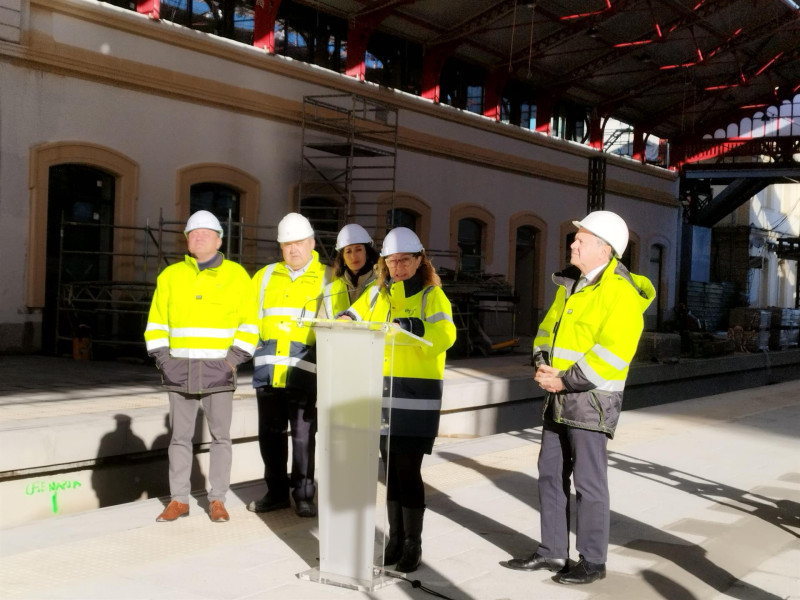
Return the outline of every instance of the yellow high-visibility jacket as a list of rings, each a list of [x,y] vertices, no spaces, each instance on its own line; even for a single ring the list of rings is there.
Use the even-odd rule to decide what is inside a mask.
[[[347,314],[356,320],[387,322],[403,317],[414,317],[423,320],[425,330],[423,338],[431,342],[432,346],[386,345],[384,360],[384,381],[383,406],[385,410],[391,407],[390,435],[425,437],[437,436],[442,399],[446,351],[455,343],[456,331],[452,316],[451,303],[439,286],[422,287],[417,277],[406,281],[393,283],[388,291],[374,286],[348,309]]]
[[[612,259],[595,284],[589,285],[575,293],[570,293],[580,273],[574,267],[553,275],[553,280],[559,287],[554,301],[540,325],[534,341],[534,363],[546,362],[560,371],[566,390],[557,394],[548,393],[545,397],[543,411],[553,402],[553,417],[556,422],[571,426],[604,432],[612,438],[620,415],[623,393],[630,363],[635,353],[643,328],[643,314],[655,297],[655,288],[646,277],[630,273],[617,259]]]
[[[273,263],[263,268],[253,277],[251,296],[257,299],[260,340],[254,356],[253,387],[297,388],[310,392],[316,391],[316,373],[315,336],[312,326],[298,326],[298,318],[315,318],[321,304],[323,289],[330,279],[330,268],[320,263],[317,252],[313,251],[311,261],[303,274],[292,280],[285,262]]]
[[[250,279],[245,269],[238,264],[224,259],[219,266],[200,270],[195,259],[187,255],[183,261],[169,266],[159,275],[144,335],[148,354],[155,357],[161,370],[164,385],[169,389],[191,394],[198,394],[235,389],[235,366],[253,354],[258,338],[256,312],[250,294]]]
[[[346,310],[363,294],[367,292],[374,284],[377,278],[377,274],[374,269],[361,275],[354,284],[346,274],[336,279],[330,283],[324,288],[323,299],[323,311],[321,311],[320,318],[328,318],[333,319]]]

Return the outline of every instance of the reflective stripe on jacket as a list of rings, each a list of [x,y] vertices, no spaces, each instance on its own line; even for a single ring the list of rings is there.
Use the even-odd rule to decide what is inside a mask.
[[[200,270],[194,257],[186,256],[183,262],[173,264],[162,271],[158,278],[144,335],[148,354],[165,356],[168,349],[170,359],[160,365],[164,384],[168,389],[193,394],[235,389],[234,371],[226,358],[232,346],[249,355],[253,354],[258,338],[258,330],[254,307],[250,294],[250,279],[243,267],[233,261],[223,260],[219,266]]]
[[[325,318],[334,319],[338,315],[345,311],[364,293],[371,289],[375,282],[377,277],[375,269],[361,275],[356,283],[352,282],[346,274],[341,277],[336,279],[326,286],[323,293],[323,306],[324,310],[320,312],[320,318]]]
[[[309,326],[298,327],[298,318],[315,318],[320,306],[323,288],[327,283],[330,269],[319,262],[318,252],[312,251],[312,260],[303,274],[292,280],[285,262],[274,263],[258,271],[252,280],[251,298],[255,296],[259,312],[260,341],[254,357],[253,387],[273,386],[277,388],[292,387],[314,392],[316,388],[316,358],[314,350],[315,339],[313,328]]]
[[[620,416],[623,393],[630,363],[635,353],[643,328],[643,314],[655,297],[655,288],[646,277],[630,273],[617,259],[612,259],[596,283],[588,286],[573,294],[571,291],[579,273],[573,268],[553,275],[553,281],[559,286],[554,302],[543,319],[534,341],[534,363],[546,361],[560,371],[567,391],[556,394],[546,394],[543,410],[553,401],[553,417],[556,422],[576,427],[604,432],[612,438]]]
[[[400,317],[415,317],[423,320],[425,327],[424,339],[431,342],[433,346],[386,345],[384,361],[384,396],[383,405],[385,409],[391,404],[391,435],[434,437],[438,434],[439,416],[441,408],[446,350],[452,346],[456,337],[456,330],[453,322],[451,304],[440,287],[434,286],[423,288],[406,298],[405,282],[395,282],[387,293],[374,286],[359,298],[347,312],[356,320],[387,322]]]

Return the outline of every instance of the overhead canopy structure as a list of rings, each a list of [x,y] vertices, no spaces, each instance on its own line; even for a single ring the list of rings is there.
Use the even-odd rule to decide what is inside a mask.
[[[537,98],[552,98],[595,109],[601,117],[612,117],[675,143],[713,132],[795,96],[800,90],[800,9],[790,0],[315,0],[295,0],[321,11],[345,18],[352,27],[367,22],[371,28],[419,43],[426,53],[446,49],[447,54],[486,69],[488,73],[507,72],[512,79],[528,82],[536,91]]]

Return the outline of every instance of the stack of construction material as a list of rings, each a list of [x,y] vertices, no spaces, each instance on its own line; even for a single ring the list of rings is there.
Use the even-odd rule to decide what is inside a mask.
[[[633,360],[641,362],[676,363],[680,361],[681,346],[681,335],[674,333],[650,332],[645,331],[642,335],[639,341],[636,353]]]
[[[738,338],[738,332],[737,328],[741,328],[742,340],[742,345],[744,350],[751,352],[767,351],[769,347],[771,316],[771,312],[765,309],[746,307],[731,308],[729,319],[729,327],[736,332]]]
[[[800,316],[800,310],[795,309],[771,307],[769,310],[771,316],[769,340],[769,346],[770,350],[784,350],[798,345],[798,319]]]
[[[690,358],[705,358],[732,354],[735,350],[734,342],[727,334],[712,332],[686,332],[683,334],[687,337],[688,345],[687,351]]]

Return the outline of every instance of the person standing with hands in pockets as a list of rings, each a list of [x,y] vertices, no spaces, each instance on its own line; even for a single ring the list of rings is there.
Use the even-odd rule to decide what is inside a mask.
[[[588,584],[605,577],[610,528],[610,504],[607,473],[607,442],[614,434],[620,415],[625,381],[643,329],[643,314],[655,297],[654,287],[647,278],[629,272],[619,261],[628,243],[628,229],[623,219],[613,212],[596,210],[574,224],[579,229],[571,246],[571,267],[552,276],[558,288],[553,303],[543,320],[534,341],[535,382],[544,390],[542,442],[538,461],[541,541],[536,552],[526,558],[516,558],[500,564],[511,569],[528,571],[547,570],[557,572],[554,581],[564,584]],[[574,483],[577,502],[576,544],[580,561],[572,566],[569,562],[570,477]]]
[[[168,452],[171,502],[156,520],[160,522],[171,522],[189,513],[190,480],[196,416],[201,403],[213,440],[210,447],[210,519],[216,523],[230,520],[224,504],[229,487],[232,459],[231,425],[233,392],[236,387],[236,368],[252,356],[258,337],[255,309],[250,296],[250,279],[245,269],[235,262],[226,260],[220,252],[223,230],[217,218],[209,211],[201,210],[191,215],[184,230],[188,246],[188,254],[183,261],[170,265],[159,274],[144,336],[148,354],[155,359],[169,396],[171,436]]]

